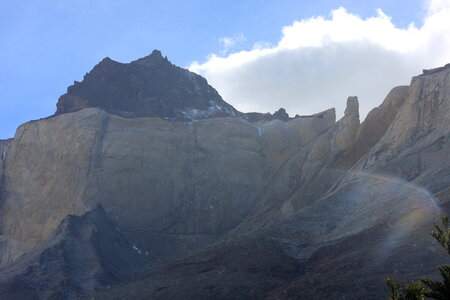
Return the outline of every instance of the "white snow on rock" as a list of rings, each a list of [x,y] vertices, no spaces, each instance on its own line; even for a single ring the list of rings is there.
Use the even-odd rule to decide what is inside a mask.
[[[142,255],[142,250],[137,247],[136,244],[133,244],[132,248],[140,255]]]
[[[143,254],[147,256],[149,255],[149,252],[147,250],[143,250],[137,247],[136,244],[133,244],[132,248],[140,255],[144,255]]]
[[[2,154],[2,159],[3,161],[6,160],[7,152],[7,147],[5,147]]]

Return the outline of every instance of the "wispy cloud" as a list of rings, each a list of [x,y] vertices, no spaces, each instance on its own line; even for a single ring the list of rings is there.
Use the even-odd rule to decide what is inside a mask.
[[[381,10],[377,10],[373,17],[363,19],[341,7],[331,12],[329,16],[322,16],[301,20],[282,28],[282,37],[276,45],[258,43],[252,49],[231,53],[232,48],[236,43],[235,39],[221,40],[225,52],[209,55],[205,63],[193,62],[189,69],[205,76],[225,99],[242,111],[273,111],[282,105],[292,114],[312,114],[335,106],[339,114],[343,114],[346,97],[354,94],[359,97],[362,117],[375,106],[379,105],[390,89],[397,85],[409,84],[410,77],[417,74],[423,69],[441,66],[450,61],[450,1],[438,0],[425,1],[427,13],[420,28],[411,23],[407,28],[398,28],[392,23],[391,18]]]
[[[237,45],[246,41],[246,38],[243,33],[239,33],[231,37],[223,37],[219,39],[219,43],[223,48],[221,52],[222,55],[225,55]]]

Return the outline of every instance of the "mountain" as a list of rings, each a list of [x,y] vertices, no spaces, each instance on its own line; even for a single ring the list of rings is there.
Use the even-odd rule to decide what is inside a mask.
[[[111,219],[107,217],[101,205],[81,216],[70,215],[63,219],[61,223],[47,240],[19,258],[15,264],[2,270],[0,277],[2,284],[0,288],[0,295],[2,299],[15,298],[21,299],[50,298],[76,298],[88,291],[95,291],[131,278],[133,274],[142,272],[149,254],[128,243],[117,224]]]
[[[88,73],[84,77],[82,82],[75,81],[73,85],[67,88],[67,92],[58,99],[56,115],[73,112],[90,107],[97,107],[109,113],[128,118],[145,117],[159,117],[166,120],[177,121],[189,121],[214,117],[237,116],[254,121],[277,119],[288,120],[289,116],[283,108],[273,115],[269,113],[264,114],[258,113],[243,114],[224,101],[214,88],[207,83],[206,79],[185,69],[175,66],[158,50],[154,50],[151,54],[130,63],[119,63],[107,57],[98,64]]]
[[[82,82],[76,82],[68,88],[67,93],[60,97],[58,101],[56,114],[60,114],[77,111],[87,107],[98,107],[110,113],[126,117],[159,117],[172,120],[186,120],[216,116],[234,116],[237,112],[232,106],[225,102],[213,88],[207,84],[206,80],[199,75],[173,65],[156,49],[148,56],[126,64],[116,62],[108,58],[103,59],[92,71],[86,74]]]
[[[155,50],[151,55],[127,64],[118,63],[106,58],[58,100],[56,115],[20,125],[13,140],[0,141],[2,153],[0,196],[0,296],[13,299],[93,297],[97,299],[187,299],[235,298],[380,299],[388,295],[382,280],[390,274],[408,280],[420,275],[436,276],[435,265],[446,259],[428,235],[440,212],[448,213],[450,206],[450,65],[413,77],[410,85],[393,88],[378,108],[371,111],[364,121],[360,122],[357,97],[349,97],[344,117],[336,121],[334,108],[314,115],[290,117],[283,108],[273,114],[241,113],[225,102],[202,77],[175,66]]]

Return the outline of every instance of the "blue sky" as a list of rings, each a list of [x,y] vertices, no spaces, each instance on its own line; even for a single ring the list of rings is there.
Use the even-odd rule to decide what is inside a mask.
[[[226,99],[239,108],[258,109],[273,109],[270,101],[261,106],[254,104],[239,106],[239,96],[251,91],[227,91],[227,82],[206,64],[214,53],[218,56],[227,57],[242,50],[249,51],[258,43],[268,48],[278,43],[283,36],[282,29],[296,21],[318,16],[330,19],[330,11],[344,6],[347,12],[358,16],[363,20],[377,15],[376,9],[381,8],[397,28],[407,28],[412,21],[420,28],[427,13],[423,1],[414,0],[402,1],[292,1],[266,1],[262,0],[244,1],[189,0],[181,1],[105,1],[10,1],[0,0],[0,139],[12,137],[18,125],[30,120],[48,116],[54,112],[57,99],[74,80],[78,80],[105,56],[123,62],[127,62],[149,54],[154,49],[160,49],[173,63],[185,67],[190,66],[195,61],[202,66],[197,68],[210,82],[216,82],[231,99]],[[302,113],[302,106],[292,108],[291,114]],[[275,99],[273,106],[283,106],[283,99]],[[224,45],[227,37],[233,43]]]

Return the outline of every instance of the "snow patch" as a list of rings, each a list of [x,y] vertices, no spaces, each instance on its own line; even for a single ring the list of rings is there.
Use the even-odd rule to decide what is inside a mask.
[[[133,244],[132,248],[140,255],[142,255],[142,250],[135,245],[137,244]]]
[[[263,136],[262,135],[262,128],[261,127],[257,127],[259,137]]]
[[[140,255],[144,255],[143,254],[147,256],[149,255],[149,252],[147,250],[143,250],[137,247],[136,244],[133,244],[132,248]]]
[[[204,111],[200,111],[196,109],[192,109],[190,110],[182,111],[182,114],[187,118],[191,120],[194,120],[200,118],[203,114],[204,116]]]
[[[232,116],[236,116],[235,112],[231,109],[222,106],[218,104],[214,101],[213,100],[209,100],[209,104],[210,106],[205,110],[192,109],[188,109],[178,112],[180,113],[186,118],[192,121],[194,120],[203,119],[213,116],[217,115],[219,113],[226,113]]]
[[[6,160],[7,154],[7,147],[5,147],[2,154],[2,159],[3,161]]]
[[[261,137],[263,133],[263,128],[255,125],[251,123],[247,123],[256,129],[258,133],[258,136]]]

